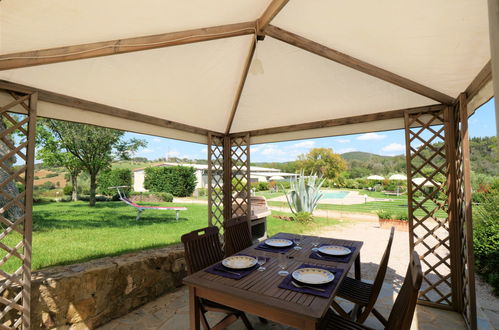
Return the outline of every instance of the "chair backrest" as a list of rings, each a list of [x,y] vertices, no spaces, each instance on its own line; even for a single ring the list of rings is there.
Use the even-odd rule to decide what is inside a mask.
[[[396,299],[389,317],[386,329],[391,330],[406,330],[410,329],[416,305],[418,295],[422,282],[423,275],[419,255],[415,252],[413,252],[402,287]]]
[[[252,245],[252,239],[248,220],[246,215],[230,219],[224,222],[224,230],[225,252],[225,256],[229,256],[239,252]]]
[[[188,273],[190,274],[194,273],[215,263],[222,260],[223,256],[219,236],[219,231],[217,227],[213,226],[193,231],[189,233],[182,235],[181,240],[184,246],[185,252],[185,257]]]
[[[393,241],[395,228],[392,226],[390,233],[386,249],[381,260],[379,268],[374,281],[371,295],[370,300],[363,313],[361,317],[358,321],[362,323],[367,319],[376,302],[382,287],[388,266],[389,257],[390,257],[391,248]]]

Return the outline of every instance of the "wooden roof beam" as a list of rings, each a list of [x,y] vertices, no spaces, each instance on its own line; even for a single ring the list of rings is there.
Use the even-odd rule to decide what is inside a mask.
[[[266,35],[295,46],[315,54],[326,58],[359,71],[391,83],[403,88],[441,103],[449,105],[454,104],[455,100],[454,98],[445,94],[393,73],[365,62],[313,41],[274,26],[270,25],[264,30]]]
[[[268,25],[269,25],[272,20],[284,7],[289,1],[290,0],[273,0],[269,5],[261,16],[257,19],[256,23],[257,29],[257,35],[261,35],[265,34],[263,32]]]
[[[467,100],[471,100],[483,87],[486,83],[492,80],[492,67],[490,59],[478,74],[473,80],[470,84],[465,91]]]
[[[243,70],[233,104],[230,115],[227,125],[226,129],[225,134],[229,134],[232,126],[233,122],[239,103],[241,96],[247,77],[251,64],[256,47],[256,39],[253,40],[246,58]]]
[[[71,107],[102,114],[157,126],[167,128],[203,135],[207,135],[209,133],[215,133],[222,134],[219,132],[213,132],[209,130],[152,116],[146,115],[128,110],[99,103],[93,102],[78,98],[49,91],[23,85],[3,80],[0,80],[0,90],[2,89],[29,94],[36,92],[38,93],[38,100]]]
[[[0,71],[12,69],[47,64],[90,58],[160,48],[232,37],[253,34],[256,32],[255,21],[247,22],[175,32],[153,35],[91,43],[68,46],[46,49],[22,52],[0,55]]]
[[[404,113],[407,111],[434,111],[446,107],[442,104],[431,105],[418,107],[395,110],[362,115],[333,119],[290,125],[267,128],[241,132],[236,132],[230,135],[250,134],[250,136],[259,136],[273,134],[285,133],[308,130],[318,129],[339,126],[356,124],[389,119],[404,118]]]

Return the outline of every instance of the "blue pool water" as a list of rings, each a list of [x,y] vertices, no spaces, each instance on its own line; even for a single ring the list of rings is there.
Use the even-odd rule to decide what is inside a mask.
[[[323,195],[321,199],[341,199],[345,197],[349,192],[344,191],[340,191],[326,192],[323,191],[322,193]]]

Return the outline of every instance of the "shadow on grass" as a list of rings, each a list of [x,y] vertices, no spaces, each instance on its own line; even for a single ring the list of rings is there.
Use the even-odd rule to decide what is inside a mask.
[[[47,204],[36,204],[43,205],[43,208],[36,209],[33,214],[33,231],[38,232],[50,231],[56,229],[81,229],[104,228],[143,227],[163,223],[175,224],[190,221],[185,215],[176,220],[175,211],[155,210],[145,210],[142,214],[140,220],[136,220],[137,213],[134,209],[116,202],[106,202],[104,203],[98,203],[95,207],[90,207],[86,204],[69,204],[71,203],[51,204],[55,206],[49,210],[46,208],[52,206]]]
[[[44,267],[35,269],[35,270],[39,271],[43,271],[45,269],[58,266],[77,265],[77,264],[86,262],[102,258],[120,256],[124,254],[131,253],[139,252],[154,249],[163,248],[180,244],[178,241],[174,243],[166,244],[152,244],[141,247],[135,248],[125,248],[115,252],[100,253],[96,253],[91,255],[79,258],[75,258],[69,259],[54,263]]]

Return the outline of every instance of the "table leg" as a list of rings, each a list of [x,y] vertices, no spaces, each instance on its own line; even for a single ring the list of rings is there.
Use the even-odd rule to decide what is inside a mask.
[[[355,261],[355,279],[360,280],[361,280],[361,267],[360,256],[360,252]]]
[[[198,299],[196,295],[196,289],[193,287],[189,287],[189,312],[190,326],[190,330],[200,330],[200,314],[199,303]]]

